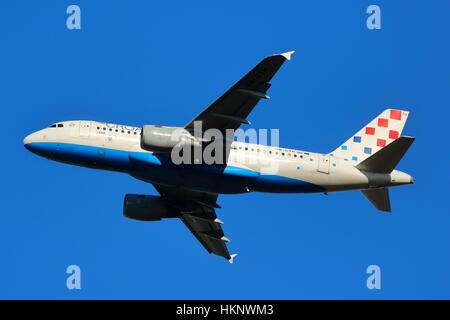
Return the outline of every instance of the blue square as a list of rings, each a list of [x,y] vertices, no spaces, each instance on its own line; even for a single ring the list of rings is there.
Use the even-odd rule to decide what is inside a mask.
[[[358,159],[358,157],[354,156],[352,158],[353,161],[357,161]]]
[[[344,145],[344,146],[341,147],[342,150],[347,150],[348,148],[348,147]]]
[[[364,149],[364,153],[368,154],[372,154],[372,148],[365,147]]]
[[[354,136],[353,141],[356,143],[361,143],[361,137],[359,136]]]

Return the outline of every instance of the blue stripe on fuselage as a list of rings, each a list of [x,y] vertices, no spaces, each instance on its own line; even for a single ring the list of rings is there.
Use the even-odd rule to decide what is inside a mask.
[[[274,175],[264,175],[248,169],[230,166],[225,167],[217,165],[174,165],[168,156],[143,152],[134,152],[82,145],[64,143],[44,142],[25,144],[27,149],[36,154],[52,160],[75,165],[98,169],[125,172],[145,181],[162,184],[187,187],[217,193],[243,193],[249,190],[254,191],[276,193],[305,193],[324,192],[323,187],[300,180]]]

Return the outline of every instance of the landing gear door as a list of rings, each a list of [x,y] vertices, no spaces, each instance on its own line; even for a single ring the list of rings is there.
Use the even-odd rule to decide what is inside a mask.
[[[318,162],[318,166],[317,171],[320,172],[327,174],[331,173],[330,172],[330,156],[326,155],[327,156],[321,155],[319,155]]]
[[[88,138],[90,136],[91,122],[89,121],[80,121],[79,130],[80,137],[84,137]]]

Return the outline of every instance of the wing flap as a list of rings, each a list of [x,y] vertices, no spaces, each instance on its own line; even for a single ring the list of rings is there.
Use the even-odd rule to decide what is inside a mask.
[[[209,253],[223,257],[232,263],[234,255],[230,255],[226,244],[230,240],[224,234],[222,227],[223,222],[216,216],[215,208],[220,208],[216,202],[218,195],[204,192],[158,185],[154,185],[156,189],[166,201],[179,211],[181,220],[196,238]]]
[[[188,228],[205,248],[208,252],[225,258],[228,260],[232,258],[226,246],[227,238],[225,237],[220,223],[215,222],[216,217],[213,219],[201,218],[188,214],[182,214],[182,220]]]

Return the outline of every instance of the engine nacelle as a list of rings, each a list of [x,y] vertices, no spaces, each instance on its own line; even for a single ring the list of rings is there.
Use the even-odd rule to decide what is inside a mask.
[[[148,151],[155,152],[170,153],[175,146],[179,146],[183,147],[183,145],[190,146],[200,145],[192,136],[188,131],[183,128],[179,127],[170,127],[150,125],[144,125],[142,129],[141,136],[141,148]]]
[[[174,218],[178,216],[174,210],[166,204],[166,203],[161,197],[148,195],[127,194],[124,199],[123,215],[127,218],[140,221],[159,221],[164,218]]]

